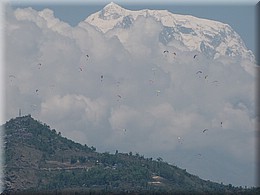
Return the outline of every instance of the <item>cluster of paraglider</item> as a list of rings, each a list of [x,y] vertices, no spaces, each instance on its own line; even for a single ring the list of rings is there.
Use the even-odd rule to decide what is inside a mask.
[[[196,76],[197,74],[199,78],[204,78],[207,83],[215,84],[215,86],[218,86],[219,82],[217,80],[211,81],[209,83],[208,79],[209,75],[208,74],[204,74],[202,70],[198,70],[196,73]],[[192,57],[195,59],[198,55],[199,54],[196,54]]]
[[[169,51],[168,50],[164,50],[163,52],[164,54],[168,53],[169,55]],[[172,52],[172,54],[176,56],[176,52]]]
[[[217,80],[209,81],[209,77],[210,78],[208,74],[205,74],[203,70],[198,70],[194,73],[199,77],[197,78],[203,79],[208,83],[215,84],[216,86],[220,83]],[[177,55],[176,52],[171,52],[168,50],[164,50],[163,53],[163,55],[167,56],[167,57],[171,55],[171,54],[175,56],[174,57]],[[183,142],[183,138],[179,136],[177,138],[179,144],[182,144]],[[202,133],[205,134],[210,130],[207,128],[206,128],[202,130]],[[194,54],[192,58],[197,61],[198,57],[198,54]],[[195,155],[199,158],[201,158],[202,154],[200,152],[199,154]],[[159,95],[160,91],[161,90],[156,90],[157,97]],[[221,120],[220,125],[221,129],[223,127],[223,123]],[[154,76],[155,74],[156,69],[153,68],[152,70],[154,71]],[[150,83],[152,83],[155,81],[151,80],[150,79]]]
[[[196,76],[197,74],[199,78],[203,78],[202,77],[206,80],[208,76],[209,75],[204,75],[203,77],[203,72],[200,70],[196,72]]]
[[[156,81],[157,71],[157,67],[153,67],[151,68],[152,72],[152,78],[149,79],[149,84],[152,85],[156,84],[157,80]],[[79,67],[79,71],[82,72],[83,72],[90,58],[89,54],[85,54],[84,56],[86,61],[84,65],[80,65]],[[208,74],[203,74],[205,73],[201,70],[197,70],[197,72],[195,73],[199,78],[203,78],[206,80],[208,80]],[[164,50],[162,55],[173,56],[174,58],[178,55],[176,54],[178,53],[167,50]],[[123,98],[123,97],[119,92],[115,95],[116,97],[116,101],[120,103]],[[156,96],[159,96],[161,92],[161,90],[157,88],[154,89]],[[16,79],[15,75],[11,75],[13,74],[9,75],[10,82],[13,82],[15,78]],[[182,138],[179,136],[177,137],[178,143],[182,144],[183,142],[183,138]],[[39,70],[43,68],[42,63],[37,63],[37,66]],[[104,81],[104,76],[102,73],[100,76],[100,82],[103,83]],[[38,105],[34,104],[30,107],[34,110],[36,110],[37,106]],[[40,91],[38,88],[34,90],[36,91],[35,92],[38,97]],[[205,133],[209,131],[210,130],[206,128],[201,132]],[[198,54],[193,55],[193,57],[194,60],[198,58]],[[119,80],[117,83],[116,81],[117,88],[119,89],[120,84]],[[216,84],[219,82],[216,80],[209,82],[212,83]],[[53,88],[56,86],[54,84],[50,86]],[[126,132],[126,128],[122,128],[123,131]],[[223,122],[222,121],[221,124],[221,128],[223,124]]]
[[[209,82],[208,80],[208,76],[210,76],[206,74],[204,75],[203,76],[203,72],[200,70],[196,72],[196,76],[197,74],[199,78],[204,78],[206,82],[207,81],[208,82],[216,85],[217,86],[219,82],[217,80],[211,81]]]
[[[203,75],[203,71],[199,70],[196,72],[196,76],[197,74],[199,78],[204,78],[208,83],[208,76],[210,75],[206,74]],[[209,82],[216,85],[218,84],[218,81],[216,80]],[[205,128],[202,132],[204,133],[208,131],[207,127],[206,130]],[[199,54],[196,54],[192,57],[195,59],[198,55]],[[221,120],[221,128],[223,123]]]

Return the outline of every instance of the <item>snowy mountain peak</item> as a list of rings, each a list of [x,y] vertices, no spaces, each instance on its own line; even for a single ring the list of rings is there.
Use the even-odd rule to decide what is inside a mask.
[[[117,10],[124,9],[122,7],[117,4],[113,2],[110,2],[110,3],[106,5],[103,9],[106,10]]]
[[[237,56],[242,58],[246,58],[252,61],[255,59],[252,51],[248,50],[239,35],[227,24],[216,21],[194,17],[195,16],[174,14],[166,10],[151,10],[147,9],[135,11],[125,9],[112,2],[105,6],[102,10],[91,15],[84,21],[78,25],[84,26],[84,22],[95,26],[100,31],[111,36],[116,35],[122,43],[125,41],[125,32],[122,36],[122,31],[127,31],[137,19],[140,16],[147,18],[151,18],[159,23],[163,26],[162,31],[158,34],[160,42],[167,46],[177,42],[181,45],[181,50],[198,51],[203,53],[209,57],[214,59],[220,56]]]
[[[124,15],[125,11],[125,9],[116,4],[112,2],[108,4],[100,11],[100,18],[103,18],[105,20],[116,19],[120,17],[122,15]]]

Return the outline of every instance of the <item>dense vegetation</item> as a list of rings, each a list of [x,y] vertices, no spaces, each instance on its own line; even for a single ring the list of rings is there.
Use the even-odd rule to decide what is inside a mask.
[[[70,191],[79,193],[90,192],[97,192],[101,193],[108,192],[137,192],[141,193],[154,192],[168,192],[212,194],[219,193],[244,193],[253,194],[259,189],[247,189],[234,187],[231,185],[225,185],[203,180],[196,176],[190,174],[176,166],[170,165],[159,158],[155,160],[131,152],[127,153],[120,153],[116,150],[114,154],[96,152],[96,148],[74,142],[64,137],[58,132],[47,125],[35,120],[29,115],[10,120],[4,125],[5,131],[5,192],[23,192],[30,193],[59,192]]]

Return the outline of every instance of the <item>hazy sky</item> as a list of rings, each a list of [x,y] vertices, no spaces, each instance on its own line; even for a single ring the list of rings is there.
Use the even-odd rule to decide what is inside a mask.
[[[146,157],[161,157],[165,160],[203,178],[235,185],[250,186],[254,185],[255,157],[254,137],[255,105],[254,64],[247,60],[224,57],[212,61],[201,55],[194,59],[195,50],[183,52],[174,44],[164,45],[158,41],[161,26],[152,19],[139,18],[130,29],[122,30],[127,38],[123,44],[115,37],[106,36],[88,24],[76,25],[91,13],[101,10],[106,3],[99,5],[92,5],[81,6],[77,5],[63,6],[58,5],[44,6],[36,5],[25,8],[19,3],[20,9],[6,7],[5,46],[5,67],[6,120],[16,116],[20,107],[24,114],[29,114],[54,128],[65,136],[83,144],[97,147],[98,151],[121,152],[138,152]],[[253,6],[204,6],[167,6],[124,5],[116,0],[122,7],[136,10],[145,8],[166,9],[175,13],[190,14],[199,17],[215,19],[228,24],[240,34],[248,47],[254,51],[253,41],[254,27]],[[177,52],[176,56],[162,54],[165,49]],[[195,74],[198,70],[203,71],[202,75]],[[245,38],[252,33],[251,38]]]

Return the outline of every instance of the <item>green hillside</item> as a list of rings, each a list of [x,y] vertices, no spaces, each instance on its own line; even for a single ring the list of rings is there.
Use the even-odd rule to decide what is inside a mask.
[[[203,180],[196,176],[190,174],[176,166],[170,165],[160,158],[156,159],[148,158],[138,154],[114,152],[116,154],[102,153],[97,153],[95,147],[80,144],[61,136],[61,134],[47,125],[40,122],[29,116],[18,117],[7,122],[3,126],[5,130],[5,134],[4,138],[5,144],[5,163],[4,167],[5,173],[5,194],[12,193],[29,193],[36,194],[55,193],[63,194],[108,193],[174,193],[207,194],[242,194],[246,193],[250,194],[256,192],[256,189],[247,190],[242,188],[233,187],[232,185],[224,185],[209,181]]]

